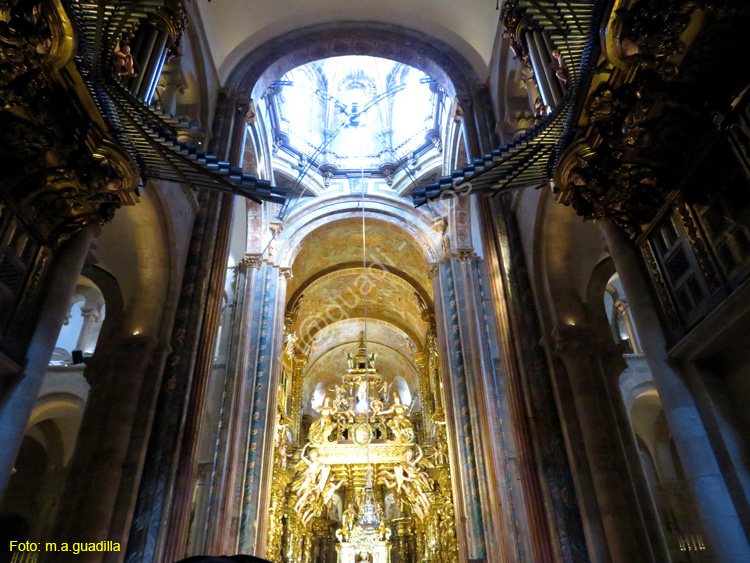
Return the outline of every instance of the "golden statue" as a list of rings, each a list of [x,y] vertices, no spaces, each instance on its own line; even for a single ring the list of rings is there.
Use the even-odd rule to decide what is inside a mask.
[[[310,445],[308,442],[301,453],[301,459],[295,467],[296,476],[292,483],[292,492],[297,493],[303,492],[311,490],[319,484],[323,473],[325,473],[326,481],[331,468],[323,465],[318,459],[318,451],[312,448],[309,453],[309,458],[305,456],[305,449]]]
[[[342,523],[346,534],[350,533],[356,524],[358,513],[355,507],[354,503],[350,502],[345,510],[343,514]]]
[[[411,450],[406,452],[406,459],[394,467],[391,471],[385,470],[381,471],[380,477],[386,486],[402,499],[402,504],[408,504],[420,520],[424,520],[430,509],[431,503],[428,495],[432,490],[432,486],[425,472],[417,466],[423,458],[423,452],[417,444],[418,454],[416,458]]]
[[[437,432],[433,440],[433,449],[432,460],[436,466],[444,466],[448,464],[447,445],[445,439],[442,434]]]
[[[401,403],[398,393],[393,395],[393,404],[389,410],[380,413],[384,415],[393,412],[394,414],[393,418],[389,421],[388,425],[393,432],[396,441],[404,443],[410,443],[414,441],[415,436],[413,426],[407,415],[409,407]]]
[[[319,419],[312,423],[309,432],[309,438],[311,442],[319,444],[328,442],[329,438],[335,427],[335,423],[331,416],[335,413],[335,408],[332,406],[330,397],[326,396],[320,408],[318,409],[321,415]]]

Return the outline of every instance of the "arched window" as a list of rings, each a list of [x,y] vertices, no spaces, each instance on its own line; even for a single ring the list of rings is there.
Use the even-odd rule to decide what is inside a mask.
[[[605,306],[613,337],[616,343],[624,348],[627,353],[637,354],[641,352],[641,349],[635,329],[619,278],[619,274],[614,274],[609,280],[605,290],[604,300]]]
[[[393,385],[399,396],[402,404],[406,405],[410,405],[412,401],[412,393],[405,379],[401,376],[396,376],[393,381]]]
[[[60,331],[52,357],[49,365],[69,365],[73,363],[73,351],[80,351],[85,358],[93,355],[96,347],[99,335],[106,312],[106,308],[102,292],[94,282],[84,276],[80,276],[74,294],[66,321]]]

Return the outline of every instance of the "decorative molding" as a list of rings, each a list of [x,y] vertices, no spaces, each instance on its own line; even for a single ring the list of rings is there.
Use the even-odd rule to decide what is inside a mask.
[[[634,238],[649,230],[657,218],[664,214],[684,185],[683,177],[718,131],[716,111],[728,111],[730,101],[750,79],[750,71],[746,65],[740,69],[733,62],[732,39],[750,20],[747,6],[733,0],[708,1],[674,0],[656,10],[644,0],[617,0],[602,25],[603,58],[597,68],[597,80],[593,80],[577,119],[578,133],[557,160],[554,175],[554,189],[561,203],[573,206],[578,214],[588,219],[608,219],[622,227]],[[714,85],[713,78],[722,80]]]
[[[714,291],[723,285],[719,275],[718,269],[711,257],[706,239],[698,225],[692,209],[682,201],[675,208],[676,215],[684,229],[692,249],[702,273],[710,290]]]

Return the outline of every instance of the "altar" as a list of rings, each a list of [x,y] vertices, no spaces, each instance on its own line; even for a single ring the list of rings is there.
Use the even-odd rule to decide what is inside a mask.
[[[342,542],[336,546],[338,556],[337,563],[390,563],[390,542],[382,542],[378,541],[369,546],[369,551],[363,551],[361,547],[352,543],[346,542]]]

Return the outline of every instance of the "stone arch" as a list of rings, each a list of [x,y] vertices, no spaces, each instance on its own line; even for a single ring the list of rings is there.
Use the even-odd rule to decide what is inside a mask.
[[[321,199],[299,210],[289,217],[279,241],[278,263],[280,267],[291,267],[302,246],[304,238],[321,226],[341,219],[361,218],[362,210],[352,209],[362,200],[356,196],[343,196],[341,197]],[[383,221],[401,228],[423,255],[427,264],[438,261],[439,245],[435,231],[430,233],[431,221],[424,213],[406,206],[403,202],[398,202],[384,197],[368,196],[365,214],[366,220]]]
[[[350,55],[366,55],[391,59],[422,70],[442,85],[451,96],[468,97],[480,85],[478,76],[470,63],[454,48],[438,39],[417,31],[392,25],[374,22],[338,22],[311,26],[278,36],[243,56],[230,73],[226,84],[229,90],[246,95],[262,95],[272,82],[291,69],[313,61],[335,56]]]

